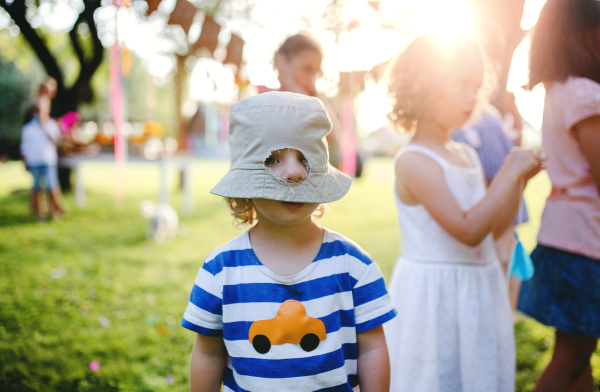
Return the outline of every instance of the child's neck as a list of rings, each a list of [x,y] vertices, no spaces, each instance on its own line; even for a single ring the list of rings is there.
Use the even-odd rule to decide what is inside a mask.
[[[451,141],[450,135],[453,130],[444,126],[432,119],[424,119],[419,121],[418,125],[412,140],[420,144],[428,146],[442,146]]]
[[[291,276],[300,272],[312,262],[320,250],[325,230],[310,218],[300,224],[287,226],[275,225],[265,220],[261,221],[249,231],[252,248],[261,263],[275,273],[281,276]]]
[[[452,130],[432,120],[425,120],[420,122],[414,135],[411,141],[431,149],[440,155],[450,163],[456,166],[467,167],[473,167],[473,162],[471,158],[464,148],[459,144],[454,142],[450,137]]]

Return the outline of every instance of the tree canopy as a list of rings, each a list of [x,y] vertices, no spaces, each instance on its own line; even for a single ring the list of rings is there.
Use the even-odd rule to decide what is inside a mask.
[[[92,78],[102,61],[104,49],[99,38],[96,24],[94,20],[94,12],[101,6],[101,0],[82,0],[83,7],[68,33],[70,45],[79,63],[79,72],[72,83],[67,86],[65,72],[59,65],[57,58],[63,53],[52,53],[41,29],[34,27],[32,20],[38,13],[38,8],[43,4],[48,4],[52,6],[60,2],[60,0],[14,0],[10,2],[6,0],[0,0],[0,5],[8,14],[24,38],[29,44],[42,64],[47,74],[57,80],[57,95],[52,108],[53,116],[59,116],[69,111],[75,111],[81,103],[90,103],[93,98],[91,83]]]

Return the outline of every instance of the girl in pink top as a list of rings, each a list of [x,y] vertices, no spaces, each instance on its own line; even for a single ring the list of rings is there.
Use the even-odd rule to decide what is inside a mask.
[[[547,89],[542,129],[544,151],[548,157],[546,167],[552,183],[552,190],[543,213],[537,246],[532,255],[535,267],[534,277],[529,281],[523,282],[518,309],[545,324],[556,328],[555,346],[552,360],[538,381],[535,391],[594,391],[590,359],[596,348],[600,329],[600,2],[595,0],[548,0],[541,13],[532,38],[529,89],[542,82]]]

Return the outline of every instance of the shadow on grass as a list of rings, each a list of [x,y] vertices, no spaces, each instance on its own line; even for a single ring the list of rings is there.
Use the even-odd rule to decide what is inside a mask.
[[[37,222],[37,217],[33,216],[29,211],[29,191],[27,190],[14,191],[10,196],[0,198],[0,227],[5,227],[26,224],[31,224]]]
[[[551,329],[540,325],[530,319],[526,319],[515,324],[515,329],[517,356],[517,364],[516,387],[516,392],[528,392],[533,390],[540,373],[547,363],[546,357],[550,355],[553,341],[553,334]]]

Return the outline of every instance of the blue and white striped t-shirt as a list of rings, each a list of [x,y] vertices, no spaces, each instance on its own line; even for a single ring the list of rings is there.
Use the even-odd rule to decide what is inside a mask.
[[[247,231],[210,254],[199,271],[181,325],[202,335],[223,337],[230,359],[225,375],[224,391],[349,391],[358,384],[357,371],[357,339],[356,334],[376,327],[391,319],[396,315],[377,264],[357,245],[340,234],[325,230],[323,243],[314,261],[302,271],[293,276],[283,277],[272,272],[259,261],[251,247]],[[258,338],[249,339],[257,330],[268,343],[267,348],[257,345]],[[315,326],[324,326],[321,338]],[[281,313],[287,314],[288,319],[283,323]],[[310,337],[314,340],[308,344],[304,341]],[[301,344],[293,340],[303,337]]]

